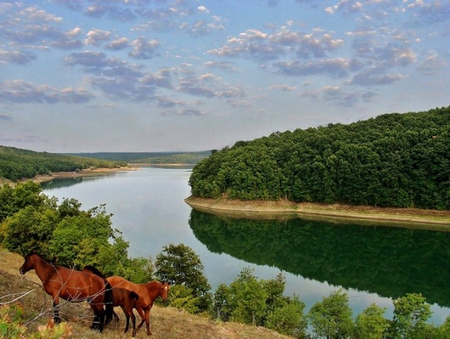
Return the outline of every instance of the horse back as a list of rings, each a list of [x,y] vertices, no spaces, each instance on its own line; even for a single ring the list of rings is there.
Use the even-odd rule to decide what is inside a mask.
[[[103,298],[99,292],[104,290],[104,280],[96,275],[63,267],[58,267],[54,274],[50,277],[46,283],[44,283],[44,287],[48,294],[53,295],[57,292],[61,298],[70,301],[81,301],[89,299],[95,300],[100,297]]]
[[[137,294],[139,298],[134,298],[136,302],[140,307],[145,308],[149,306],[153,303],[153,299],[151,297],[148,293],[148,290],[146,284],[139,284],[133,283],[119,276],[112,276],[107,278],[107,280],[113,288],[116,287],[124,288]]]

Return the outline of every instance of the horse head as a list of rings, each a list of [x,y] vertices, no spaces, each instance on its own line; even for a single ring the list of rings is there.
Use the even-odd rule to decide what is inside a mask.
[[[170,283],[165,281],[164,280],[161,284],[160,289],[160,295],[163,300],[166,301],[168,297],[168,295],[170,288]]]
[[[20,274],[24,275],[27,272],[33,269],[34,269],[34,256],[39,256],[34,252],[32,252],[25,256],[25,259],[23,264],[19,269]]]

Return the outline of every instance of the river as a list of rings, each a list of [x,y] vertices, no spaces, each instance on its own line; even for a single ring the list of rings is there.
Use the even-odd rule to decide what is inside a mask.
[[[282,271],[286,277],[285,295],[296,294],[306,305],[305,313],[315,303],[342,287],[348,293],[350,306],[355,316],[373,303],[386,308],[385,317],[391,318],[393,309],[392,299],[418,286],[432,306],[432,323],[441,325],[450,314],[450,295],[445,287],[448,273],[450,233],[380,227],[316,223],[300,219],[287,222],[272,222],[237,220],[224,220],[211,215],[194,211],[183,200],[190,195],[189,178],[191,169],[144,167],[137,170],[116,173],[105,176],[55,180],[43,185],[44,194],[56,197],[60,202],[64,198],[76,198],[85,210],[105,203],[107,212],[112,214],[112,226],[123,232],[124,239],[129,242],[129,256],[155,259],[165,245],[182,243],[193,249],[204,265],[204,273],[212,287],[212,292],[221,283],[230,284],[244,267],[250,267],[259,279],[273,279]]]

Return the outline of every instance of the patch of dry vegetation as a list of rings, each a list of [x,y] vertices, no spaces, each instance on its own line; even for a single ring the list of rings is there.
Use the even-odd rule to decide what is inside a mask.
[[[145,325],[137,333],[136,338],[169,339],[238,339],[242,338],[251,339],[285,339],[290,338],[276,332],[263,328],[234,323],[217,322],[208,318],[198,317],[173,308],[165,308],[154,304],[150,317],[152,333],[152,337],[146,336]],[[24,320],[30,331],[36,331],[37,326],[45,324],[52,318],[51,305],[51,298],[43,291],[41,282],[32,270],[24,276],[19,275],[19,268],[23,262],[23,258],[19,255],[12,253],[0,248],[0,303],[6,303],[16,298],[20,297],[18,302],[24,307]],[[73,330],[72,338],[78,338],[89,339],[93,338],[112,339],[131,338],[131,330],[127,334],[122,333],[125,326],[125,319],[121,310],[115,309],[120,318],[119,323],[113,322],[107,326],[101,334],[90,329],[92,318],[92,312],[87,303],[69,303],[65,302],[61,304],[60,316],[72,326]],[[21,295],[31,291],[32,292],[20,298]],[[141,319],[137,315],[137,320]]]

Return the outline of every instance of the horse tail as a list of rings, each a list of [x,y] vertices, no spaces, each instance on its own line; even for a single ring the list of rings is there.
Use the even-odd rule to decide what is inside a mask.
[[[133,291],[130,291],[130,298],[135,300],[139,300],[139,295]]]
[[[113,302],[113,291],[111,286],[107,280],[105,278],[105,292],[104,296],[105,314],[105,324],[109,324],[112,320],[113,316],[114,303]]]

